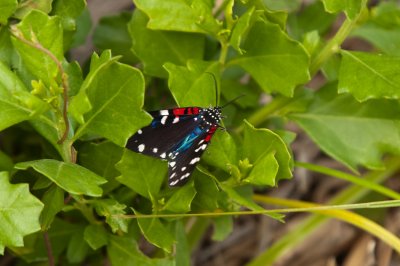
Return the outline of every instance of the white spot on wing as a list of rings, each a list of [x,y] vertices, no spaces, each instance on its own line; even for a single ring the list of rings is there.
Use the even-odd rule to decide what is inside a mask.
[[[158,151],[158,149],[157,148],[153,148],[153,151],[152,149],[153,153],[157,153]]]
[[[186,173],[186,174],[180,177],[179,180],[182,180],[188,177],[189,177],[190,173]]]
[[[137,132],[138,134],[142,134],[142,130],[138,130]]]
[[[197,158],[192,159],[189,164],[193,165],[194,164],[195,164],[200,161],[200,157],[195,157]]]
[[[165,125],[163,124],[165,124],[168,117],[167,116],[163,116],[163,118],[161,120],[161,124]]]
[[[164,116],[168,116],[169,115],[169,111],[167,110],[161,110],[160,113],[160,115]]]
[[[173,162],[169,162],[169,166],[174,167],[176,163],[175,161],[171,161]]]
[[[160,155],[161,158],[165,158],[166,157],[166,153],[165,152]]]
[[[170,182],[170,186],[174,186],[179,180],[175,180],[175,181]]]
[[[185,171],[186,169],[186,167],[182,167],[181,170],[181,171]]]
[[[138,150],[139,152],[143,152],[145,148],[145,145],[144,144],[140,144],[139,146],[138,144]]]
[[[179,117],[175,117],[172,123],[174,123],[174,124],[178,122],[179,122]]]

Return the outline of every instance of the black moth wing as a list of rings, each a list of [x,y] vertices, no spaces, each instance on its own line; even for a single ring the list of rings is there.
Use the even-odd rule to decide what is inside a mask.
[[[198,126],[200,119],[194,119],[200,115],[173,115],[173,109],[169,110],[165,110],[150,112],[150,113],[154,118],[150,125],[144,127],[132,136],[128,141],[126,147],[136,152],[166,160],[168,156],[169,151],[186,136]]]
[[[176,154],[172,153],[168,160],[168,175],[169,177],[168,182],[169,186],[173,187],[177,186],[181,186],[185,184],[192,173],[194,171],[195,167],[200,160],[201,156],[208,146],[209,142],[205,140],[208,134],[210,135],[209,131],[204,131],[194,142],[188,149],[181,153]]]

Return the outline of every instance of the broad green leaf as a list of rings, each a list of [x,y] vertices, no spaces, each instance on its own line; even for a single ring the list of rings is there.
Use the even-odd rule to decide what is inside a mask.
[[[47,231],[50,227],[54,219],[58,212],[60,212],[64,206],[64,191],[57,186],[53,185],[47,190],[43,196],[42,201],[44,204],[44,208],[41,214],[40,219],[41,227],[43,231]]]
[[[132,40],[132,49],[135,55],[142,61],[144,68],[144,72],[150,75],[164,78],[167,77],[167,72],[163,69],[163,65],[167,62],[179,65],[186,65],[188,59],[196,59],[200,60],[203,58],[204,48],[204,37],[198,34],[178,32],[151,30],[146,27],[148,19],[145,14],[138,10],[135,10],[128,27]]]
[[[309,64],[309,58],[304,48],[299,43],[289,39],[285,32],[280,29],[278,25],[262,21],[257,21],[250,30],[241,48],[247,52],[243,55],[235,58],[228,62],[228,65],[238,65],[247,71],[255,79],[262,89],[268,92],[278,92],[286,96],[293,96],[294,90],[297,85],[307,82],[309,78],[308,68]]]
[[[20,184],[14,185],[9,183],[7,172],[0,172],[0,250],[0,254],[4,256],[4,250],[5,246],[9,246],[20,247],[24,246],[23,237],[34,232],[40,230],[39,216],[43,208],[43,204],[29,192],[29,188],[28,184]]]
[[[59,17],[50,17],[46,14],[40,11],[34,10],[27,15],[17,26],[17,29],[13,30],[15,35],[22,35],[20,37],[36,45],[39,45],[50,52],[57,60],[62,61],[63,59],[63,39],[61,22]],[[57,77],[58,73],[57,65],[51,57],[43,51],[35,48],[23,42],[14,36],[12,39],[13,43],[29,71],[36,77],[41,80],[49,87],[57,88],[57,84],[54,79]]]
[[[237,164],[237,152],[235,143],[233,139],[230,134],[225,131],[216,132],[206,152],[202,155],[202,160],[208,164],[216,167],[223,170],[228,173],[230,172],[229,165]]]
[[[79,161],[81,165],[87,168],[97,174],[105,178],[107,178],[108,182],[102,186],[105,195],[106,193],[121,185],[115,178],[120,175],[120,172],[115,168],[115,164],[121,159],[124,149],[108,141],[97,144],[98,143],[86,143],[79,149],[78,154]]]
[[[95,250],[103,246],[107,245],[108,241],[108,236],[107,232],[103,226],[101,225],[97,225],[91,224],[86,227],[84,233],[84,240],[88,243],[91,248]]]
[[[342,60],[339,73],[338,93],[350,92],[357,100],[362,101],[373,98],[385,98],[400,99],[400,77],[397,70],[400,68],[400,57],[396,57],[384,55],[377,55],[361,52],[351,52],[342,50]]]
[[[132,12],[124,12],[116,16],[104,17],[100,19],[99,23],[95,29],[93,35],[93,42],[96,47],[103,50],[107,49],[111,49],[114,55],[122,55],[122,61],[132,64],[138,62],[137,58],[135,57],[130,49],[132,46],[132,41],[129,34],[127,26],[132,16]]]
[[[243,143],[243,158],[248,158],[255,168],[254,173],[263,173],[261,168],[267,166],[264,172],[263,180],[268,183],[276,185],[277,181],[291,177],[292,160],[287,147],[283,140],[275,133],[267,129],[256,129],[245,120],[244,138]],[[272,158],[268,158],[268,154],[273,153],[275,160]],[[275,177],[270,181],[272,174],[278,170]],[[277,162],[279,166],[276,170],[276,162]],[[262,165],[257,166],[258,162]],[[263,177],[257,177],[258,180]]]
[[[290,116],[298,125],[302,127],[320,148],[326,153],[355,172],[359,164],[371,169],[381,169],[383,165],[380,159],[385,152],[400,154],[400,137],[399,133],[400,127],[400,107],[398,102],[389,100],[370,100],[364,103],[360,103],[356,101],[349,95],[342,95],[338,96],[335,91],[336,88],[335,83],[327,86],[320,90],[316,95],[312,105],[311,104],[307,112],[294,114]]]
[[[196,191],[194,187],[194,182],[190,182],[173,193],[173,194],[168,200],[163,208],[163,210],[169,211],[175,213],[186,213],[190,211],[192,202],[196,194]]]
[[[153,0],[134,0],[137,7],[145,13],[150,18],[148,24],[147,23],[148,28],[155,30],[165,30],[189,32],[204,33],[210,32],[216,36],[218,32],[222,29],[219,22],[212,16],[212,10],[213,6],[211,1],[197,0],[185,1],[187,0],[165,0],[161,1]]]
[[[255,185],[262,185],[275,186],[276,184],[275,177],[277,176],[279,168],[279,164],[275,158],[275,152],[273,151],[260,156],[255,163],[249,174],[244,180],[244,182],[248,182]]]
[[[216,97],[218,94],[218,88],[215,86],[218,85],[218,79],[216,85],[214,78],[217,79],[219,71],[219,62],[209,62],[194,60],[189,60],[186,67],[182,66],[178,66],[171,63],[167,63],[163,66],[169,74],[168,84],[174,98],[179,106],[194,106],[207,107],[211,105],[216,105],[217,101]]]
[[[346,15],[349,19],[355,19],[357,15],[361,12],[361,10],[367,1],[361,0],[345,0],[347,1],[339,0],[322,0],[323,3],[326,11],[330,13],[336,13],[342,11],[344,11]]]
[[[86,241],[85,242],[83,238],[84,232],[84,228],[80,228],[80,230],[75,232],[72,236],[67,248],[67,252],[66,256],[68,260],[68,262],[73,263],[82,263],[85,258],[87,255],[89,250],[89,246]]]
[[[172,248],[173,243],[174,245],[175,240],[174,235],[175,237],[175,232],[171,232],[169,228],[161,222],[160,218],[140,218],[136,220],[144,236],[149,242],[158,247],[171,254]],[[141,214],[135,210],[135,214]]]
[[[35,96],[29,93],[22,82],[20,80],[7,66],[0,62],[0,131],[10,126],[25,120],[32,119],[37,115],[42,113],[48,109],[48,105]]]
[[[102,200],[98,200],[94,201],[94,206],[96,211],[99,216],[103,216],[106,218],[106,222],[111,228],[114,233],[115,233],[119,230],[123,232],[127,232],[128,228],[128,220],[120,217],[117,217],[117,215],[124,215],[125,213],[124,209],[127,207],[123,204],[118,203],[116,200],[112,199],[100,199]]]
[[[31,12],[40,11],[45,12],[43,13],[48,13],[50,12],[52,8],[52,4],[53,0],[33,0],[35,1],[29,0],[22,0],[20,1],[19,2],[19,7],[15,13],[14,16],[17,18],[21,19]]]
[[[6,65],[10,66],[12,61],[12,59],[15,55],[16,52],[12,44],[11,39],[11,35],[9,29],[6,27],[0,27],[0,63],[4,63]]]
[[[140,251],[137,243],[134,238],[125,236],[121,236],[109,235],[110,242],[107,246],[107,252],[110,259],[112,265],[127,266],[141,265],[142,266],[173,266],[175,265],[172,260],[166,259],[152,259],[146,256]]]
[[[123,155],[121,160],[115,167],[121,172],[121,176],[116,178],[119,182],[127,186],[139,194],[149,199],[154,203],[156,199],[167,172],[167,164],[161,160],[126,150]]]
[[[262,11],[263,15],[267,20],[273,23],[279,25],[280,29],[285,29],[286,27],[286,23],[288,12],[284,11],[290,7],[286,6],[286,4],[282,5],[280,4],[284,2],[289,2],[296,3],[294,2],[298,0],[291,0],[287,1],[285,0],[281,1],[267,2],[267,0],[248,0],[250,1],[245,1],[247,2],[249,6],[254,6],[257,11]],[[294,6],[291,7],[294,8]]]
[[[245,39],[247,33],[252,23],[256,20],[259,15],[257,13],[254,15],[255,8],[253,7],[247,10],[236,22],[232,31],[229,41],[232,47],[235,49],[241,54],[245,53],[247,51],[242,51],[241,46],[242,40]]]
[[[302,1],[303,0],[278,0],[280,1],[272,0],[263,0],[263,1],[267,7],[273,10],[283,10],[289,12],[297,10],[301,5]]]
[[[231,232],[232,234],[233,226],[233,217],[227,216],[220,216],[212,219],[213,221],[214,229],[213,233],[212,238],[215,241],[221,241],[225,239]]]
[[[51,180],[66,191],[72,194],[80,195],[84,194],[89,196],[98,197],[102,195],[102,190],[98,185],[105,183],[106,180],[85,168],[76,164],[63,162],[50,159],[43,159],[34,161],[22,162],[15,165],[15,168],[24,170],[31,167]]]
[[[99,56],[95,53],[92,54],[90,65],[90,70],[82,84],[80,89],[77,95],[73,97],[70,101],[69,108],[69,112],[80,124],[84,124],[84,114],[88,112],[92,109],[92,106],[86,92],[91,85],[97,78],[100,73],[109,67],[109,65],[115,62],[119,57],[112,57],[110,50],[106,50]]]
[[[87,133],[92,134],[97,134],[107,138],[120,146],[125,146],[127,139],[136,131],[147,124],[151,121],[148,115],[142,109],[144,98],[144,78],[140,71],[130,66],[119,63],[110,63],[107,67],[103,67],[90,79],[89,84],[86,83],[82,86],[87,86],[85,93],[92,107],[91,110],[84,115],[84,122],[77,130],[73,140],[75,140]]]
[[[2,0],[0,3],[0,24],[4,24],[3,25],[7,24],[8,19],[14,12],[17,8],[18,4],[17,0]]]
[[[192,206],[193,211],[215,211],[218,207],[218,198],[221,193],[214,180],[210,177],[200,171],[195,171],[192,175],[195,185],[195,189],[197,192],[193,201]]]

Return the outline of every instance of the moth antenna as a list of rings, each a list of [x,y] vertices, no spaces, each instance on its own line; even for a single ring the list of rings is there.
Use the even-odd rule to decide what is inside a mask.
[[[236,101],[240,98],[245,96],[245,94],[242,94],[238,96],[227,102],[227,103],[220,107],[221,109],[225,107],[230,104],[231,104]]]
[[[218,106],[218,84],[216,78],[214,74],[210,72],[204,72],[211,75],[214,81],[214,83],[216,94],[216,106]]]

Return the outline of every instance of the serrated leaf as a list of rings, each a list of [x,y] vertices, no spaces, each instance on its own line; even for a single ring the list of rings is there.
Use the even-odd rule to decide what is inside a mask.
[[[215,76],[218,84],[219,62],[208,62],[196,60],[189,60],[186,67],[182,66],[178,66],[171,63],[167,63],[163,66],[169,74],[168,84],[174,98],[179,106],[197,106],[204,107],[212,105],[216,105],[217,101],[216,97],[218,88],[216,86],[214,79]]]
[[[138,218],[137,221],[141,231],[146,239],[151,243],[169,253],[171,253],[172,249],[172,245],[174,244],[175,240],[174,235],[175,237],[175,232],[171,232],[168,227],[161,222],[159,218]],[[141,214],[135,210],[135,214]]]
[[[159,258],[152,259],[144,255],[139,249],[136,241],[131,237],[122,236],[118,236],[110,235],[110,243],[107,247],[107,252],[110,259],[112,265],[127,266],[139,265],[148,266],[171,266],[175,265],[172,261],[166,258],[164,259],[157,259]]]
[[[342,50],[342,60],[339,72],[339,77],[338,92],[343,93],[348,92],[354,95],[357,100],[362,101],[373,98],[385,98],[400,99],[400,77],[397,70],[400,68],[400,57],[396,57],[385,55],[377,55],[361,52],[351,52]]]
[[[95,250],[103,246],[107,245],[108,241],[108,235],[106,229],[101,225],[97,225],[91,224],[86,227],[84,231],[84,240],[88,243],[91,248]]]
[[[309,57],[301,44],[288,38],[288,36],[280,29],[278,25],[262,21],[257,21],[250,30],[241,48],[247,52],[243,55],[235,58],[228,62],[228,65],[238,65],[247,71],[255,79],[262,89],[268,92],[278,92],[286,96],[293,96],[294,90],[297,85],[307,82],[310,79],[308,70],[309,64]]]
[[[269,180],[268,182],[275,184],[280,180],[290,178],[292,175],[291,171],[292,165],[292,160],[287,147],[283,140],[275,133],[265,128],[259,129],[255,128],[245,120],[244,138],[243,143],[243,158],[248,158],[252,164],[262,163],[259,167],[266,166],[267,161],[269,166],[264,173],[265,177],[264,181]],[[275,178],[270,179],[272,173],[276,172],[276,166],[274,162],[268,159],[260,159],[261,156],[266,156],[271,153],[274,153],[274,157],[279,165]],[[261,173],[258,168],[255,172]]]
[[[46,14],[37,10],[32,10],[17,26],[16,35],[23,35],[20,37],[39,45],[48,50],[57,60],[62,61],[63,59],[63,39],[61,22],[59,17],[50,17]],[[24,62],[27,69],[36,77],[41,80],[49,87],[57,88],[57,84],[54,79],[57,77],[58,69],[56,62],[47,54],[43,51],[39,49],[36,49],[13,36],[12,40],[14,45]]]
[[[236,145],[233,139],[230,134],[225,131],[221,131],[216,133],[212,140],[212,141],[204,155],[202,156],[202,160],[208,164],[216,167],[223,170],[228,173],[230,172],[229,165],[236,164],[237,162],[237,150]]]
[[[17,8],[18,4],[17,0],[2,0],[0,3],[0,24],[7,24],[8,19],[14,12]]]
[[[51,225],[57,213],[61,211],[64,206],[64,191],[57,186],[54,185],[48,189],[43,196],[42,201],[44,204],[44,208],[41,214],[40,219],[41,226],[43,231],[47,231],[48,229]]]
[[[51,180],[66,191],[72,194],[80,195],[84,194],[89,196],[98,197],[102,195],[102,190],[98,185],[105,183],[106,180],[87,169],[76,164],[63,162],[50,159],[43,159],[34,161],[22,162],[15,165],[15,168],[24,170],[31,167]]]
[[[152,0],[134,0],[137,7],[145,13],[150,19],[147,25],[149,29],[158,30],[164,30],[177,31],[201,33],[211,32],[215,35],[221,30],[221,26],[212,15],[212,6],[210,1],[198,0],[187,1],[183,0],[166,0],[162,1]]]
[[[386,152],[400,154],[400,137],[399,133],[400,125],[399,121],[400,113],[400,107],[398,101],[382,100],[370,100],[364,103],[360,103],[356,101],[349,95],[337,95],[335,91],[336,87],[335,82],[321,89],[316,95],[313,103],[305,113],[294,114],[290,116],[299,126],[303,128],[319,147],[326,153],[355,172],[359,164],[371,169],[380,169],[384,166],[381,161],[381,156]]]
[[[354,0],[349,0],[345,1],[341,0],[322,0],[323,3],[326,11],[332,13],[336,13],[342,11],[344,11],[346,15],[349,19],[353,19],[360,13],[362,8],[363,8],[363,2],[364,4],[368,1]]]
[[[275,186],[276,184],[275,177],[277,176],[279,168],[279,164],[275,158],[275,152],[271,151],[265,154],[260,156],[256,162],[254,162],[254,165],[249,174],[243,181],[256,185],[262,185]]]
[[[169,211],[175,213],[186,213],[190,211],[192,202],[197,192],[196,191],[194,187],[194,182],[191,182],[180,188],[172,194],[172,195],[168,200],[163,208],[163,210]]]
[[[97,72],[95,76],[91,77],[90,84],[85,83],[86,88],[84,93],[86,94],[92,108],[88,112],[84,114],[84,122],[77,130],[73,140],[75,140],[87,133],[100,135],[107,138],[120,146],[125,146],[127,139],[136,131],[142,127],[150,123],[151,119],[142,109],[144,98],[144,78],[140,71],[130,66],[115,62],[107,65]],[[84,97],[81,93],[78,97]]]
[[[23,237],[36,231],[40,230],[39,216],[43,208],[43,204],[29,192],[29,188],[28,184],[20,184],[14,185],[9,183],[7,172],[0,172],[0,250],[0,254],[4,256],[4,250],[5,246],[22,247],[24,244]]]
[[[126,212],[123,210],[127,207],[123,204],[120,204],[120,203],[113,199],[101,199],[103,200],[98,200],[94,201],[94,204],[93,204],[98,215],[103,216],[107,219],[106,220],[107,224],[111,227],[112,230],[115,234],[119,229],[123,232],[127,232],[128,228],[128,220],[117,216],[120,215],[124,215]]]
[[[29,93],[20,79],[1,62],[0,63],[0,131],[10,126],[25,120],[32,119],[37,115],[42,113],[48,109],[48,105],[35,96]]]
[[[178,65],[186,65],[187,60],[192,59],[202,60],[204,52],[204,37],[198,34],[178,32],[150,30],[146,27],[148,19],[145,14],[138,10],[135,10],[128,27],[132,40],[132,49],[134,53],[142,62],[144,66],[144,72],[150,75],[164,78],[167,77],[167,73],[163,67],[166,62],[169,62]]]
[[[139,194],[149,199],[154,203],[155,199],[156,199],[167,172],[167,164],[161,160],[126,150],[123,155],[121,160],[115,167],[121,172],[121,176],[116,178],[119,182],[127,186]]]

